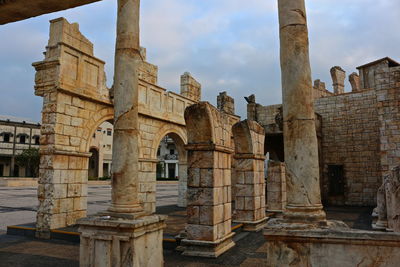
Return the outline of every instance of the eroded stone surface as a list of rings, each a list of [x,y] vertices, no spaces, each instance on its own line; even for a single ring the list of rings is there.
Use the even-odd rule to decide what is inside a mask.
[[[201,102],[187,108],[185,112],[185,116],[188,134],[188,179],[187,203],[188,219],[186,230],[187,238],[181,241],[184,248],[183,255],[188,255],[206,257],[217,257],[224,252],[233,246],[231,227],[231,155],[234,150],[232,139],[232,125],[238,121],[238,117],[219,111],[207,102]]]
[[[234,157],[236,161],[235,171],[236,183],[232,185],[235,189],[235,212],[234,221],[244,223],[244,230],[253,231],[259,231],[265,224],[266,219],[265,210],[265,190],[264,167],[264,148],[265,132],[262,126],[254,121],[245,120],[234,125],[232,129],[235,145],[235,153]]]
[[[326,219],[322,209],[319,182],[319,169],[318,148],[315,124],[315,117],[313,105],[313,95],[309,57],[307,20],[304,0],[278,0],[280,32],[280,38],[283,100],[283,126],[285,153],[287,196],[287,209],[284,214],[287,218],[295,221],[312,220],[318,221]]]

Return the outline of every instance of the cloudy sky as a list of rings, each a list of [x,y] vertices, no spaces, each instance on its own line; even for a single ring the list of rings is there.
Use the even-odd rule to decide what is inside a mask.
[[[243,97],[255,93],[258,102],[264,105],[281,103],[277,6],[275,0],[141,0],[141,45],[147,48],[148,61],[159,66],[159,85],[172,91],[179,92],[179,80],[182,73],[188,70],[202,85],[203,99],[215,104],[218,93],[224,91],[235,98],[237,114],[246,117],[246,104]],[[400,0],[306,0],[308,11],[310,38],[310,53],[313,75],[313,79],[321,78],[331,88],[329,69],[336,65],[342,66],[349,74],[355,71],[355,67],[382,57],[389,56],[396,60],[400,60],[400,33]],[[0,90],[1,94],[0,115],[6,114],[40,120],[41,98],[33,95],[34,70],[30,63],[42,60],[48,37],[49,20],[62,16],[71,22],[78,22],[82,33],[94,43],[96,56],[106,61],[106,70],[109,87],[112,82],[116,19],[116,0],[105,0],[86,6],[42,16],[19,22],[0,26]]]

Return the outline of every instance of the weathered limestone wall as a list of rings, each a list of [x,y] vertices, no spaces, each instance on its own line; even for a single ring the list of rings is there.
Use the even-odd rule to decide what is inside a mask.
[[[388,174],[390,170],[400,165],[400,154],[399,150],[400,144],[400,109],[398,104],[400,99],[400,67],[384,68],[382,66],[382,69],[375,72],[375,77],[374,81],[376,84],[377,114],[379,122],[380,148],[381,157],[380,162],[382,171],[382,175]]]
[[[232,240],[231,223],[231,155],[233,152],[232,130],[232,125],[238,121],[237,117],[219,111],[207,102],[201,102],[187,108],[185,112],[185,118],[187,126],[188,138],[188,144],[186,148],[188,152],[188,196],[187,203],[188,223],[186,227],[187,238],[181,241],[185,249],[184,255],[208,257],[217,257],[235,245]]]
[[[217,108],[222,111],[226,112],[226,113],[234,115],[235,113],[234,99],[232,97],[228,96],[226,92],[222,92],[218,95],[217,100]]]
[[[35,78],[35,94],[43,97],[42,121],[40,147],[41,158],[38,190],[39,206],[37,214],[37,222],[38,236],[46,237],[48,230],[73,224],[75,220],[86,215],[87,191],[87,174],[90,138],[98,125],[102,122],[113,118],[111,103],[108,94],[108,90],[105,86],[104,63],[93,56],[93,46],[79,31],[78,24],[70,24],[63,18],[51,21],[50,38],[44,61],[33,64],[37,72]]]
[[[326,84],[318,79],[314,81],[313,90],[313,98],[316,99],[320,98],[334,95],[334,94],[326,89]]]
[[[267,180],[267,201],[266,203],[267,211],[272,212],[284,212],[287,201],[286,190],[285,165],[285,163],[274,161],[268,161]]]
[[[265,209],[265,191],[264,162],[265,158],[264,153],[264,148],[265,132],[261,125],[253,121],[245,120],[234,125],[232,130],[235,144],[235,153],[234,157],[236,161],[234,175],[236,178],[235,184],[231,185],[235,188],[235,213],[234,220],[238,222],[244,223],[244,230],[253,231],[261,230],[265,225],[266,220]]]
[[[315,100],[315,110],[322,118],[322,147],[323,169],[322,183],[323,199],[328,200],[329,204],[350,205],[375,205],[376,201],[376,193],[381,183],[379,143],[379,125],[376,106],[376,95],[374,90],[364,90],[366,91],[343,94]],[[329,193],[329,188],[328,165],[343,165],[345,181],[345,191],[344,198],[340,197],[328,197]]]
[[[43,97],[42,124],[40,145],[41,159],[39,185],[39,205],[37,223],[38,232],[42,232],[76,223],[75,220],[86,215],[88,165],[90,140],[97,127],[104,121],[113,121],[114,111],[111,92],[105,85],[104,62],[94,57],[92,44],[80,33],[78,24],[70,24],[64,18],[51,21],[50,36],[44,60],[33,64],[36,70],[35,85],[35,94]],[[182,166],[186,165],[186,152],[183,147],[187,141],[184,116],[184,109],[195,102],[190,99],[157,86],[157,67],[147,62],[143,62],[139,67],[138,107],[139,113],[139,178],[138,197],[145,210],[151,212],[155,212],[155,204],[157,149],[162,138],[167,134],[175,134],[180,143],[178,147]],[[141,48],[141,57],[145,60],[145,50]],[[185,196],[182,184],[180,196]],[[186,179],[182,171],[182,182]]]
[[[181,95],[190,99],[196,102],[200,101],[201,99],[201,84],[194,79],[189,72],[185,72],[181,77],[181,86],[180,93]]]

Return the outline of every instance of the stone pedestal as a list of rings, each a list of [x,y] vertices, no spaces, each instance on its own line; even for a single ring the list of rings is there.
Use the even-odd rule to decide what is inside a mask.
[[[78,220],[80,234],[81,232],[80,243],[80,267],[100,267],[126,267],[130,266],[151,267],[161,267],[164,263],[162,242],[166,216],[158,215],[151,215],[138,218],[134,220],[118,219],[107,216],[101,217],[90,217]]]
[[[363,231],[352,230],[348,229],[332,229],[327,228],[315,230],[265,230],[264,235],[267,240],[267,266],[320,267],[335,267],[339,266],[343,267],[366,266],[393,267],[399,265],[400,259],[400,234]]]
[[[265,132],[262,126],[254,121],[246,120],[233,125],[233,133],[235,144],[235,153],[234,157],[236,161],[235,172],[236,180],[235,189],[235,209],[234,222],[243,223],[245,231],[259,231],[265,226],[267,218],[265,212],[265,192],[264,163],[265,157],[263,153],[264,149]]]
[[[184,252],[181,254],[188,256],[196,256],[201,257],[216,258],[236,245],[232,240],[232,239],[235,233],[231,232],[223,238],[212,241],[195,240],[183,239],[180,244],[184,247]]]

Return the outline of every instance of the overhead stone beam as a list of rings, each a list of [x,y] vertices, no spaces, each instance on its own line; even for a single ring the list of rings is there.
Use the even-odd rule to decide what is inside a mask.
[[[96,2],[102,0],[62,0],[64,1],[56,0],[0,0],[0,25],[27,19],[33,17],[54,12],[72,8]]]

